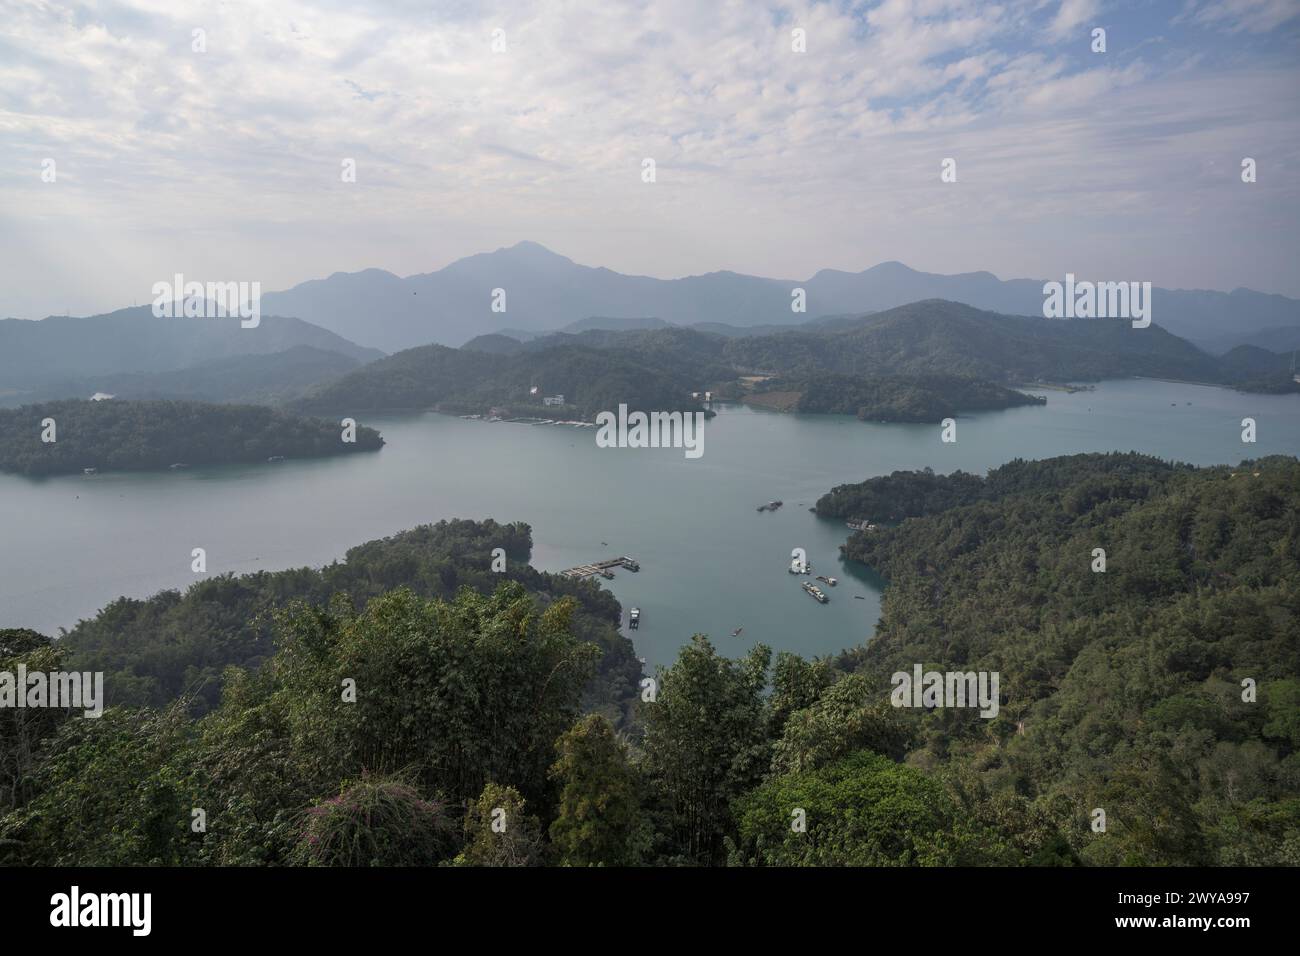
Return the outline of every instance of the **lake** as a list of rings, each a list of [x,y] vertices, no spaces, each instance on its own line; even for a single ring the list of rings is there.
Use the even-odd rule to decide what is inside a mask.
[[[668,663],[694,632],[707,633],[726,654],[739,654],[757,642],[814,656],[867,641],[878,618],[882,582],[868,571],[841,562],[837,548],[849,534],[841,522],[819,519],[807,510],[830,487],[901,469],[985,471],[1015,457],[1040,458],[1086,451],[1134,450],[1197,464],[1235,463],[1246,457],[1300,453],[1300,395],[1263,396],[1179,383],[1122,379],[1088,392],[1046,392],[1049,404],[960,417],[956,444],[943,444],[938,425],[871,424],[840,416],[794,416],[724,405],[704,429],[704,456],[688,461],[680,449],[603,449],[595,446],[596,429],[471,421],[434,414],[356,417],[382,431],[389,444],[380,452],[341,458],[167,472],[29,479],[0,474],[0,627],[29,627],[54,635],[120,594],[139,597],[192,583],[191,549],[206,548],[209,574],[325,565],[358,543],[452,516],[526,522],[534,528],[533,566],[552,571],[626,553],[638,559],[642,570],[604,582],[625,606],[642,608],[642,627],[630,635],[650,667]],[[786,571],[793,547],[804,548],[815,572],[839,578],[827,605],[817,604]],[[1257,420],[1257,443],[1241,442],[1242,418]],[[755,507],[775,498],[785,502],[776,513],[757,513]]]

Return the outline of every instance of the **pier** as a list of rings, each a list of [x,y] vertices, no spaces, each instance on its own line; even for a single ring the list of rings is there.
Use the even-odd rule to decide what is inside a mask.
[[[613,568],[621,567],[634,572],[639,571],[639,563],[629,556],[621,556],[617,558],[596,562],[567,569],[560,572],[561,576],[576,579],[583,579],[599,575],[606,578],[613,578]]]

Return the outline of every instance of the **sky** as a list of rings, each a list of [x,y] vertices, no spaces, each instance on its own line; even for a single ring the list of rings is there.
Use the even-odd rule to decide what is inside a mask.
[[[433,271],[461,257],[531,239],[584,264],[664,278],[722,270],[800,280],[824,268],[858,271],[891,259],[931,272],[991,271],[1002,278],[1083,276],[1180,288],[1250,288],[1300,297],[1300,0],[886,0],[782,4],[731,0],[472,2],[249,2],[0,0],[0,317],[89,314],[150,301],[152,285],[179,272],[196,281],[258,281],[267,292],[340,271],[380,268],[402,275]],[[955,159],[956,182],[941,181],[943,160]],[[1255,160],[1256,182],[1241,181],[1245,157]],[[1105,29],[1105,52],[1093,51],[1095,29]],[[643,181],[644,160],[654,159],[654,182]]]

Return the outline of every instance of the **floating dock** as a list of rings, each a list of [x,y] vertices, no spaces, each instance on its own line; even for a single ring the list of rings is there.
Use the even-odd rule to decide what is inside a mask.
[[[621,556],[616,558],[570,568],[560,572],[561,576],[576,579],[583,579],[595,576],[600,576],[608,578],[613,578],[613,568],[621,567],[633,572],[639,571],[639,563],[629,556]]]

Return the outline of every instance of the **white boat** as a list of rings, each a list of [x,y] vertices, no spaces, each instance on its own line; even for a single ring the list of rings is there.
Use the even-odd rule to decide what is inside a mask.
[[[803,589],[813,597],[820,603],[828,603],[828,598],[820,588],[810,582],[804,582],[802,585]]]

